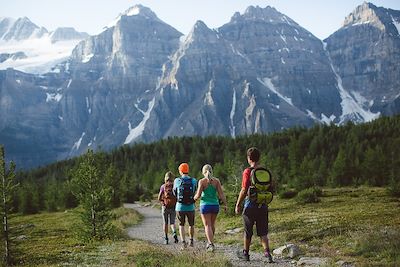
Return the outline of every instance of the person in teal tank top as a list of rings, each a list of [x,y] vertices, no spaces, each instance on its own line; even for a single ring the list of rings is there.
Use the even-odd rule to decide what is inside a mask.
[[[200,179],[198,183],[198,189],[194,198],[195,202],[200,198],[200,212],[206,235],[208,242],[206,247],[207,251],[214,251],[214,244],[215,224],[217,216],[219,212],[219,200],[221,199],[224,204],[224,209],[226,213],[227,209],[227,202],[220,183],[219,179],[213,177],[213,173],[211,165],[207,164],[203,166],[202,171],[204,178]]]

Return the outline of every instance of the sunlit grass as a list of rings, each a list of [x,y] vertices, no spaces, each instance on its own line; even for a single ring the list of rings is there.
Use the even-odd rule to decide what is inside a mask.
[[[269,231],[270,245],[273,249],[288,243],[295,243],[302,249],[303,255],[325,257],[329,257],[335,260],[346,260],[364,265],[367,264],[400,265],[399,256],[399,243],[396,238],[400,235],[400,200],[389,196],[384,188],[359,187],[361,188],[354,188],[324,189],[319,203],[301,204],[297,203],[296,199],[280,199],[276,196],[270,206],[269,221]],[[224,234],[225,230],[242,227],[241,216],[226,216],[221,214],[217,223],[216,240],[227,244],[242,243],[243,231],[237,234]],[[380,233],[384,229],[391,233],[390,237],[385,239],[386,244],[379,246]],[[255,237],[251,249],[262,251],[259,239]],[[372,254],[380,257],[370,257],[368,251]],[[369,244],[376,244],[379,249]],[[371,242],[368,238],[376,240]]]

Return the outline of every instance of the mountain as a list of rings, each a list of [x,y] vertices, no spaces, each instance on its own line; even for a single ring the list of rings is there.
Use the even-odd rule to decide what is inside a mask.
[[[9,41],[16,40],[14,41],[19,41],[32,38],[40,38],[48,32],[44,27],[39,27],[30,21],[27,17],[22,17],[24,18],[19,18],[15,20],[11,18],[4,18],[0,20],[0,36],[1,36],[0,40]]]
[[[388,115],[400,112],[400,94],[399,90],[400,86],[400,74],[399,70],[400,54],[400,11],[378,7],[370,3],[365,2],[348,15],[344,22],[343,27],[324,40],[335,71],[342,81],[342,86],[356,99],[359,106],[365,109],[369,109],[373,112]]]
[[[397,26],[398,12],[364,3],[345,19],[344,26],[323,42],[290,18],[271,7],[248,7],[243,14],[236,12],[228,23],[216,29],[210,29],[203,21],[197,21],[187,37],[161,20],[147,7],[137,5],[123,12],[98,35],[88,37],[76,45],[67,59],[52,66],[52,71],[40,75],[25,73],[12,69],[0,71],[0,113],[0,141],[6,145],[7,155],[22,167],[30,167],[78,155],[90,148],[107,150],[125,144],[137,142],[150,142],[172,136],[199,135],[224,135],[233,137],[252,133],[273,132],[299,125],[308,127],[316,123],[341,124],[351,121],[361,123],[381,116],[399,113],[399,80],[397,76],[399,48]],[[47,35],[48,39],[60,40],[80,35],[69,28]],[[24,57],[24,55],[7,52],[0,56],[0,66],[11,57]],[[4,25],[13,23],[7,20]]]
[[[46,28],[38,26],[25,17],[20,19],[6,18],[0,18],[0,69],[13,68],[22,71],[31,73],[42,74],[50,71],[55,65],[64,61],[70,56],[73,49],[80,41],[86,39],[89,35],[85,33],[78,32],[74,29],[68,27],[58,28],[53,32],[49,32]]]

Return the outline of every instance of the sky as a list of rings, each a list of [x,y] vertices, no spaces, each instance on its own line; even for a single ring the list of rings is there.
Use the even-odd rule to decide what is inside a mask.
[[[0,0],[0,17],[8,17],[17,18],[27,16],[35,25],[46,27],[50,32],[58,27],[73,27],[79,31],[88,33],[92,35],[100,33],[102,29],[121,13],[138,3],[153,10],[159,18],[184,34],[188,34],[197,20],[202,20],[210,28],[217,28],[228,22],[235,12],[243,13],[249,5],[264,7],[269,6],[275,7],[280,12],[288,16],[320,39],[325,39],[341,27],[345,17],[359,5],[363,3],[363,0],[143,0],[139,1],[135,0]],[[371,0],[370,2],[378,6],[400,10],[400,0]]]

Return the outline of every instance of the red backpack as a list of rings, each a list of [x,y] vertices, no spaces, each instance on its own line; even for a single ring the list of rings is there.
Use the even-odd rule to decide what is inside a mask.
[[[174,194],[173,193],[173,183],[167,181],[164,185],[164,191],[163,202],[166,208],[174,208],[176,204],[177,200]]]

